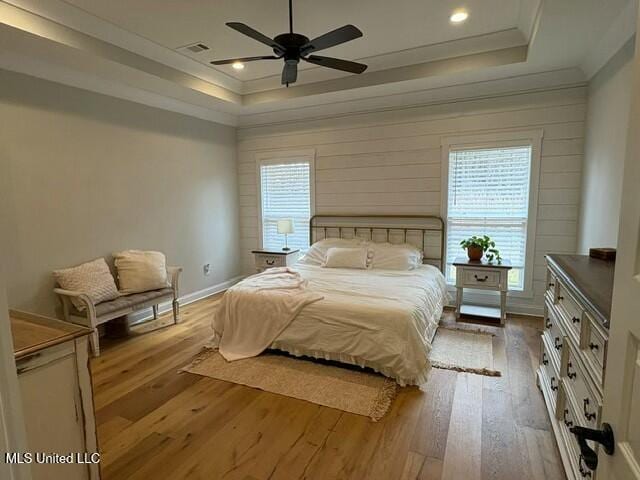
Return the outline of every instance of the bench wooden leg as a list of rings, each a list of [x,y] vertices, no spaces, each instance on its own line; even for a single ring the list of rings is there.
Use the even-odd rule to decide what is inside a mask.
[[[153,319],[156,320],[158,319],[158,305],[154,305],[152,306],[153,314]]]
[[[177,324],[179,321],[179,304],[178,300],[173,300],[172,306],[173,308],[174,324]]]
[[[94,329],[90,337],[90,342],[92,353],[94,357],[99,357],[100,353],[99,338],[99,333],[97,328],[94,328]]]

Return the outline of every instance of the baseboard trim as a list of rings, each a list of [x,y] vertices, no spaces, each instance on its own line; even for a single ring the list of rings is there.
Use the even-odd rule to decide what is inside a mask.
[[[222,292],[226,290],[247,276],[245,275],[239,275],[228,280],[201,290],[184,295],[178,298],[180,306],[184,306]],[[143,311],[135,313],[127,316],[131,326],[137,324],[153,319],[153,313],[146,309]],[[159,305],[158,310],[159,314],[163,314],[172,310],[172,302],[165,302],[160,304]]]

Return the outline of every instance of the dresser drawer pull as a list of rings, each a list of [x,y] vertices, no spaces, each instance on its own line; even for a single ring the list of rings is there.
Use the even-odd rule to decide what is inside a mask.
[[[474,273],[474,277],[476,281],[480,282],[484,282],[488,280],[488,276],[486,275],[482,278],[480,278],[476,275]]]
[[[546,329],[550,329],[552,326],[552,321],[551,323],[550,318],[547,318],[545,323],[545,327]]]
[[[548,287],[553,287],[556,285],[552,282],[548,284]]]
[[[589,348],[592,350],[599,350],[599,345],[594,343],[589,343]]]
[[[570,362],[568,362],[567,369],[567,375],[569,379],[575,379],[577,375],[578,374],[574,371],[575,372],[570,372],[570,368],[572,368],[572,363]]]
[[[554,387],[554,382],[556,381],[556,377],[551,377],[550,382],[550,387],[552,391],[556,391],[558,390],[558,386],[556,384]]]
[[[275,264],[275,260],[268,260],[268,258],[265,262],[266,264],[271,266]]]
[[[563,418],[564,424],[569,428],[573,426],[573,422],[569,420],[567,420],[567,415],[569,412],[568,408],[564,410]]]
[[[561,296],[556,297],[559,299],[557,300],[564,300],[564,298],[565,297]]]
[[[546,353],[543,352],[542,357],[542,361],[543,365],[547,366],[549,362],[547,358]]]
[[[560,338],[559,337],[555,337],[554,342],[554,346],[556,349],[557,350],[561,350],[562,346],[562,343],[558,343],[560,342]]]
[[[573,317],[572,319],[572,323],[577,324],[575,323],[580,323],[580,318],[577,317]]]
[[[596,414],[588,411],[587,408],[590,402],[588,398],[584,398],[583,401],[583,411],[585,418],[589,421],[596,418]]]

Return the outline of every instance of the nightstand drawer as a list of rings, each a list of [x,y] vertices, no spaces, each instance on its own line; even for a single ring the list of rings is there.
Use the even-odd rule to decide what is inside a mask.
[[[286,255],[276,255],[260,254],[256,254],[255,257],[256,268],[264,269],[274,267],[281,267],[286,266]]]
[[[500,286],[500,271],[490,270],[485,268],[481,269],[475,269],[465,268],[463,274],[463,286],[471,288],[477,287],[478,288],[494,288]]]

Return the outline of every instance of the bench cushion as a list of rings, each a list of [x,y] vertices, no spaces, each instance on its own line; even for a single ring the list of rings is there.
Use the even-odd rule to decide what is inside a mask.
[[[95,306],[96,316],[99,317],[112,313],[116,311],[131,308],[136,309],[136,306],[163,297],[173,297],[173,288],[165,288],[163,289],[155,290],[118,297],[117,299],[100,303]]]

